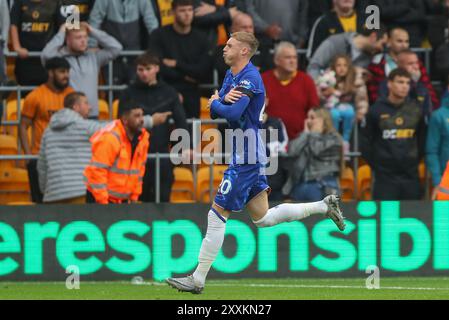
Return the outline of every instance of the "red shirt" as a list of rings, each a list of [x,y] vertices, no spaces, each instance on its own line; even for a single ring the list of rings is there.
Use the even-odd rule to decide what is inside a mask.
[[[311,108],[318,107],[320,103],[316,87],[312,78],[304,72],[298,71],[296,76],[286,85],[282,85],[280,81],[275,77],[273,69],[262,74],[262,78],[266,89],[267,96],[269,100],[268,105],[266,110],[269,116],[279,118],[283,121],[286,127],[289,139],[294,139],[304,130],[304,122],[307,117],[307,113]]]

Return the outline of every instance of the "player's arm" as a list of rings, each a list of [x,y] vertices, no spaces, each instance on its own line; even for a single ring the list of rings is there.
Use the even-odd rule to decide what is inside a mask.
[[[250,97],[244,94],[238,101],[232,104],[224,104],[218,99],[212,101],[211,106],[211,114],[221,118],[223,118],[229,121],[238,121],[241,117],[248,106],[250,102]]]

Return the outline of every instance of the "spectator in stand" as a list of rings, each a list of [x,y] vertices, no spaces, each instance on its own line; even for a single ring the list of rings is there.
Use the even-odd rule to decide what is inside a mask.
[[[199,30],[204,31],[207,37],[207,41],[212,45],[224,46],[229,39],[228,34],[228,30],[234,18],[239,12],[233,0],[195,0],[194,21],[194,27],[197,27]]]
[[[386,43],[388,39],[385,28],[381,27],[380,29],[374,30],[363,30],[358,33],[344,33],[331,36],[322,43],[314,54],[307,69],[307,71],[315,81],[322,71],[323,71],[329,67],[332,60],[335,56],[342,54],[350,56],[353,64],[355,66],[363,68],[367,68],[372,60],[373,56],[383,51]]]
[[[54,58],[47,61],[46,66],[48,74],[48,79],[46,83],[33,90],[25,99],[23,108],[21,112],[21,121],[19,127],[19,137],[25,154],[29,155],[31,154],[35,155],[39,154],[42,135],[48,124],[52,115],[63,108],[64,98],[74,90],[69,86],[69,77],[70,65],[64,58]],[[42,195],[40,191],[39,186],[36,160],[28,160],[27,165],[32,201],[38,203],[42,203]],[[30,126],[33,126],[33,134],[31,144],[29,140],[27,131]]]
[[[392,71],[388,78],[389,97],[380,97],[375,104],[370,107],[365,122],[362,126],[361,143],[361,149],[363,157],[368,163],[372,169],[374,178],[373,199],[382,201],[393,200],[420,200],[422,195],[418,169],[419,164],[424,154],[424,145],[426,137],[426,128],[422,110],[416,101],[408,99],[411,82],[411,76],[406,70],[398,68]]]
[[[292,43],[298,48],[303,48],[306,42],[308,29],[307,28],[308,23],[307,16],[309,0],[290,0],[280,1],[258,0],[248,0],[246,4],[247,13],[251,15],[254,21],[256,35],[260,43],[259,49],[261,57],[261,71],[263,72],[273,68],[273,57],[270,52],[276,44],[282,41],[287,41]]]
[[[103,31],[93,28],[85,22],[81,22],[80,29],[66,30],[66,26],[63,24],[59,31],[51,41],[47,44],[42,53],[42,60],[44,63],[49,59],[53,57],[65,57],[71,66],[70,77],[70,85],[76,90],[85,93],[88,98],[89,104],[91,108],[89,117],[94,119],[98,118],[99,113],[98,100],[98,76],[100,68],[118,56],[122,49],[121,44],[115,39]],[[101,48],[100,50],[88,50],[88,39],[89,35],[98,41]]]
[[[376,5],[380,8],[381,20],[387,27],[389,29],[400,27],[406,29],[410,36],[410,46],[413,48],[421,47],[423,41],[425,36],[426,22],[426,8],[423,0],[371,0],[369,4]]]
[[[348,154],[350,150],[350,142],[353,128],[355,123],[356,115],[358,120],[363,120],[368,110],[368,100],[366,86],[360,69],[353,67],[349,57],[345,55],[337,55],[333,61],[330,68],[324,74],[319,77],[317,82],[319,95],[324,105],[328,108],[331,114],[334,128],[338,131],[340,127],[340,123],[342,123],[342,128],[344,144],[344,155]]]
[[[163,27],[174,24],[174,16],[172,8],[172,0],[151,0],[151,1],[155,15],[158,20],[158,22],[159,26]]]
[[[269,116],[281,119],[284,123],[287,129],[288,136],[290,140],[297,138],[304,128],[304,122],[310,109],[319,106],[319,100],[315,84],[311,78],[303,72],[298,70],[298,58],[296,48],[293,44],[286,42],[281,42],[275,49],[274,57],[275,69],[263,73],[262,76],[266,89],[269,104],[266,110]]]
[[[339,176],[343,167],[342,152],[342,139],[333,126],[330,114],[323,106],[309,111],[304,126],[304,130],[298,138],[290,142],[288,150],[289,156],[293,158],[293,162],[289,171],[289,177],[287,182],[283,189],[283,193],[290,196],[294,201],[309,202],[313,202],[327,195],[340,193],[338,181]]]
[[[153,32],[150,38],[150,49],[158,54],[162,61],[161,70],[161,75],[164,80],[172,85],[181,93],[187,118],[199,118],[200,112],[200,98],[199,83],[208,77],[212,66],[212,60],[209,54],[209,44],[205,36],[199,31],[192,28],[194,13],[193,0],[174,0],[172,4],[175,17],[174,24],[163,27],[158,29]]]
[[[318,19],[325,13],[331,10],[332,10],[333,4],[333,0],[317,0],[311,1],[309,0],[308,13],[308,25],[309,35],[313,27]]]
[[[380,54],[374,57],[368,68],[371,76],[367,84],[369,93],[370,103],[372,104],[376,102],[379,94],[379,87],[382,82],[385,82],[390,72],[398,67],[399,55],[405,51],[409,51],[409,36],[407,30],[400,28],[395,28],[389,31],[388,52]],[[421,75],[419,79],[428,90],[431,96],[432,104],[436,107],[440,104],[425,67],[416,54],[409,53],[402,57],[407,60],[405,64],[400,67],[407,68],[408,63],[413,67],[417,61],[419,68],[419,72],[416,73]],[[410,72],[413,70],[407,70]]]
[[[323,15],[316,20],[310,33],[307,56],[310,59],[321,44],[329,37],[333,35],[348,32],[352,33],[364,30],[367,17],[365,13],[365,6],[361,5],[362,1],[358,1],[359,5],[356,7],[356,0],[333,0],[333,9],[324,13]]]
[[[449,162],[448,162],[439,186],[435,189],[434,194],[431,196],[435,199],[433,200],[444,201],[449,201]]]
[[[44,195],[43,202],[55,204],[80,204],[85,203],[86,193],[86,187],[83,180],[83,173],[91,158],[91,147],[90,138],[99,130],[111,124],[87,120],[90,107],[86,96],[78,91],[67,95],[64,101],[64,108],[53,115],[42,139],[37,168],[39,175],[40,190]],[[165,122],[167,116],[163,114],[156,114],[152,117],[148,116],[144,117],[144,128],[150,128]]]
[[[136,58],[137,72],[137,81],[124,91],[119,104],[119,114],[121,114],[124,103],[133,98],[142,108],[145,115],[152,115],[156,112],[163,112],[171,114],[174,120],[176,128],[188,130],[185,113],[176,90],[164,82],[158,79],[158,74],[160,70],[160,59],[154,54],[150,53],[146,53]],[[172,126],[166,123],[154,129],[150,132],[151,135],[150,154],[170,152],[170,134]],[[156,176],[155,159],[149,159],[146,164],[146,171],[143,181],[143,189],[140,200],[144,202],[155,202],[156,180]],[[159,180],[161,181],[160,198],[161,202],[169,202],[172,184],[174,179],[173,172],[173,165],[170,159],[160,159],[160,168],[164,175],[164,179]]]
[[[435,200],[437,187],[440,185],[442,176],[449,159],[449,87],[448,87],[442,99],[441,108],[438,110],[432,113],[429,124],[426,146],[426,161],[427,167],[430,172],[432,179],[432,183],[434,188],[434,192],[432,196],[432,200]]]
[[[409,50],[401,52],[398,56],[398,67],[407,71],[412,76],[411,86],[409,94],[409,98],[417,101],[422,108],[422,109],[427,122],[433,110],[439,107],[439,102],[430,80],[426,74],[421,73],[421,70],[417,54]],[[379,90],[379,96],[387,97],[389,93],[388,89],[387,80],[381,83]],[[433,101],[438,104],[435,106]]]
[[[66,18],[63,13],[71,13],[70,7],[75,5],[78,9],[80,14],[80,21],[87,22],[89,18],[90,13],[94,5],[95,1],[96,0],[61,0],[60,17],[62,19],[61,23],[65,23],[67,16]]]
[[[250,15],[243,13],[238,13],[234,18],[231,27],[231,34],[233,33],[242,31],[254,34],[254,28],[253,21]],[[229,66],[225,62],[223,56],[223,50],[226,45],[221,45],[216,48],[214,56],[214,66],[218,73],[219,81],[220,85],[222,83],[225,77],[226,73],[229,69]],[[260,60],[258,55],[252,58],[252,63],[257,66],[261,65],[260,64]]]
[[[93,29],[101,29],[113,37],[120,42],[124,50],[132,51],[137,50],[144,50],[143,41],[145,38],[143,33],[151,34],[159,25],[152,6],[150,0],[127,1],[119,0],[96,0],[93,8],[90,14],[89,23]],[[134,69],[133,57],[122,57],[114,61],[114,68],[113,73],[114,75],[113,84],[128,84],[132,79],[135,74]],[[141,29],[141,19],[143,22],[145,29]],[[109,70],[105,70],[106,78]]]
[[[278,164],[278,169],[275,174],[267,176],[269,187],[270,185],[271,191],[269,197],[269,201],[283,201],[284,199],[282,192],[282,189],[287,180],[288,173],[285,169],[285,162],[286,158],[281,156],[286,156],[289,142],[285,125],[280,119],[271,117],[265,112],[263,118],[262,125],[262,129],[266,130],[266,137],[267,145],[266,143],[267,157],[273,158],[277,158]],[[270,101],[266,98],[266,106]],[[275,136],[272,131],[277,131]],[[274,136],[278,137],[274,140]]]
[[[89,203],[108,204],[109,203],[121,204],[126,203],[137,203],[142,190],[142,182],[145,171],[145,164],[147,159],[149,144],[149,133],[143,128],[144,124],[144,120],[143,109],[136,103],[132,101],[128,101],[122,108],[122,113],[119,120],[115,120],[112,124],[108,126],[103,130],[98,131],[91,139],[92,143],[92,156],[90,164],[85,168],[84,175],[87,187],[86,202]]]
[[[47,81],[47,74],[38,57],[29,57],[29,51],[35,52],[41,51],[56,32],[59,12],[59,6],[58,1],[48,0],[15,0],[11,12],[11,26],[10,33],[13,50],[19,55],[15,65],[15,74],[17,82],[23,86],[31,86],[43,84]]]
[[[7,77],[6,72],[6,60],[3,52],[7,52],[8,47],[8,37],[10,25],[9,8],[6,0],[0,0],[0,87],[5,82]],[[0,99],[1,101],[4,93],[0,92]]]
[[[256,33],[261,40],[269,40],[272,47],[275,42],[284,41],[290,41],[298,47],[303,47],[307,36],[307,24],[308,0],[269,1],[265,0],[248,0],[246,6],[247,11],[253,18],[255,25]]]

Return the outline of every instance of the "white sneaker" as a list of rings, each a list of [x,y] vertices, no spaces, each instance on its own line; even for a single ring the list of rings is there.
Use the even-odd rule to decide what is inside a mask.
[[[190,276],[182,278],[170,278],[166,279],[166,282],[172,287],[176,289],[181,292],[190,292],[193,294],[201,294],[204,288],[203,286],[198,286],[195,282],[192,275],[190,275]]]
[[[340,199],[339,197],[334,195],[330,195],[330,196],[325,197],[323,201],[327,204],[328,208],[328,210],[326,214],[326,216],[333,220],[334,223],[336,224],[340,231],[344,231],[346,226],[342,212],[340,208]]]

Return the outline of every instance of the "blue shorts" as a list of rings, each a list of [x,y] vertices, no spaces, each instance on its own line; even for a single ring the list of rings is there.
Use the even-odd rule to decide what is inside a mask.
[[[242,211],[249,201],[264,191],[268,191],[271,189],[268,185],[266,176],[263,173],[263,169],[259,163],[254,165],[232,165],[224,172],[224,176],[215,198],[214,203],[223,209],[230,211],[237,212]]]

